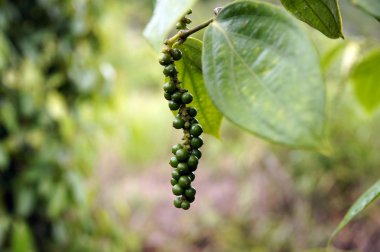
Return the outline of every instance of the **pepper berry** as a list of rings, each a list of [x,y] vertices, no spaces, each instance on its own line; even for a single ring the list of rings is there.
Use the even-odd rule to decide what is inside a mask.
[[[176,144],[172,146],[172,152],[175,156],[177,150],[181,149],[184,147],[180,144]]]
[[[178,166],[179,162],[177,158],[175,157],[171,157],[170,161],[169,162],[170,165],[174,168],[176,168]]]
[[[162,53],[159,58],[159,62],[161,65],[166,66],[170,64],[171,64],[172,60],[172,58],[169,54],[165,53]]]
[[[203,128],[198,124],[193,124],[190,129],[190,131],[189,131],[192,136],[196,137],[200,136],[203,132]]]
[[[183,149],[178,149],[180,150],[177,150],[175,154],[176,156],[179,161],[185,161],[189,158],[189,154],[187,150]]]
[[[184,104],[188,104],[192,102],[193,100],[193,96],[189,93],[187,92],[183,94],[182,95],[181,99]]]
[[[170,82],[166,82],[163,86],[164,91],[169,94],[173,94],[176,90],[177,89],[176,84],[172,81],[168,81]]]
[[[190,208],[190,202],[186,201],[188,200],[183,200],[185,201],[182,201],[181,206],[182,209],[187,210]]]
[[[179,109],[180,108],[180,104],[173,101],[169,101],[168,105],[171,111],[172,109],[174,111]]]
[[[177,61],[181,59],[182,57],[182,52],[177,48],[173,48],[171,51],[171,55],[173,59],[173,60]]]
[[[174,206],[177,208],[181,208],[182,201],[180,197],[176,197],[173,202]]]
[[[202,153],[197,149],[194,149],[190,152],[194,155],[199,159],[202,157]]]
[[[176,184],[172,187],[172,191],[174,195],[178,196],[182,195],[184,191],[182,187],[178,184]]]
[[[172,77],[176,75],[177,73],[176,66],[175,68],[174,64],[169,64],[171,65],[167,65],[164,69],[163,72],[165,76],[170,76]]]
[[[178,183],[182,188],[186,188],[185,189],[190,187],[191,183],[191,179],[187,176],[182,176],[178,179]]]
[[[172,125],[173,125],[174,128],[179,129],[183,128],[185,123],[185,121],[180,117],[176,117],[173,121]]]

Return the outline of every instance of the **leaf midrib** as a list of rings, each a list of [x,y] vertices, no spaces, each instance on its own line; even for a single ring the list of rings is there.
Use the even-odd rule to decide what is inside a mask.
[[[327,31],[330,31],[328,24],[325,23],[323,18],[320,17],[317,13],[312,7],[312,4],[309,3],[308,0],[305,0],[305,3],[315,15],[316,16],[318,17],[320,21]],[[322,1],[318,1],[329,11],[327,11],[333,19],[336,26],[338,27],[340,26],[335,18],[334,14],[330,11],[329,7]],[[340,33],[341,33],[339,28],[338,31]]]
[[[231,50],[248,70],[252,75],[258,82],[261,87],[271,96],[273,100],[276,104],[279,109],[285,108],[283,109],[287,111],[288,111],[296,121],[299,123],[302,123],[297,116],[292,115],[295,115],[295,111],[289,108],[282,100],[278,99],[276,94],[274,94],[272,90],[268,89],[262,82],[260,78],[257,75],[245,62],[237,52],[234,46],[226,33],[226,32],[216,21],[212,23],[212,27],[213,26],[220,31],[231,49]],[[307,129],[310,129],[310,125],[308,125]]]

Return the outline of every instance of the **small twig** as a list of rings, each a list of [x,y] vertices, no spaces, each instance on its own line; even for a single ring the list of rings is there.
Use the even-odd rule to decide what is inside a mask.
[[[172,46],[175,42],[179,41],[182,43],[191,35],[203,29],[213,22],[215,18],[211,18],[205,22],[198,25],[191,29],[187,30],[182,30],[180,31],[172,37],[166,40],[165,43],[168,47],[172,47]]]

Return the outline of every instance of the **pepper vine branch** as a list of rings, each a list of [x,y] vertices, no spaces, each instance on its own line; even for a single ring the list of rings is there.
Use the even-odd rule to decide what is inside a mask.
[[[195,33],[205,28],[214,21],[214,18],[212,18],[200,24],[191,29],[187,30],[181,30],[172,37],[166,40],[165,43],[168,47],[172,47],[172,45],[176,42],[178,42],[183,43],[186,39],[186,38]]]

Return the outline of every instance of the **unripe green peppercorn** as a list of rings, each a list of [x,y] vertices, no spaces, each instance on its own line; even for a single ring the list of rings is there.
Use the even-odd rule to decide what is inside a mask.
[[[185,161],[187,161],[188,157],[189,159],[189,154],[187,150],[185,149],[181,149],[177,150],[175,154],[177,158],[180,162]]]
[[[193,154],[191,155],[190,156],[187,163],[188,165],[188,169],[189,167],[190,171],[195,171],[197,169],[198,163],[198,158],[194,155]]]
[[[171,181],[170,181],[172,186],[176,185],[178,182],[176,179],[172,178]]]
[[[189,131],[192,136],[196,137],[200,136],[203,132],[203,127],[202,129],[201,125],[197,124],[193,124],[190,129],[190,131]]]
[[[190,124],[198,124],[199,123],[197,119],[196,118],[192,118],[190,122],[192,123]]]
[[[191,172],[191,173],[188,174],[189,179],[190,177],[191,182],[194,181],[195,177],[195,174]]]
[[[191,154],[195,155],[199,160],[202,156],[201,150],[200,152],[198,149],[193,149],[191,152]]]
[[[185,163],[179,163],[177,167],[177,170],[178,174],[183,175],[187,175],[189,172],[188,165]]]
[[[166,53],[162,53],[159,58],[159,63],[164,66],[168,66],[167,65],[171,64],[172,60],[171,56],[170,55]]]
[[[186,197],[186,200],[190,203],[194,202],[195,198],[195,196],[191,196],[193,197]]]
[[[173,202],[173,205],[177,208],[181,208],[181,206],[182,202],[181,197],[176,197]]]
[[[172,171],[172,178],[176,180],[178,180],[180,177],[181,176],[177,170],[178,169],[176,169]]]
[[[173,59],[173,60],[177,61],[181,59],[182,57],[182,52],[177,48],[173,48],[171,51],[171,55]]]
[[[191,181],[189,177],[187,176],[181,176],[178,180],[178,184],[183,188],[185,189],[190,187],[191,183]]]
[[[181,99],[181,100],[184,104],[188,104],[192,102],[193,101],[193,97],[190,93],[186,92],[187,93],[183,93]]]
[[[174,156],[173,158],[172,156],[169,162],[170,165],[174,168],[176,168],[177,167],[179,163],[178,159]]]
[[[172,109],[174,111],[179,109],[180,108],[180,104],[173,101],[169,101],[168,105],[171,111]]]
[[[182,209],[187,210],[190,208],[190,204],[187,200],[183,200],[185,201],[182,201],[181,206]]]
[[[177,116],[173,121],[172,126],[177,129],[179,129],[183,128],[183,127],[185,123],[185,122],[182,118]]]
[[[172,152],[175,156],[177,150],[181,149],[184,147],[180,144],[176,144],[172,146]]]
[[[165,99],[169,101],[172,100],[172,95],[166,92],[164,92],[164,95]]]
[[[191,198],[189,197],[194,197],[196,193],[196,192],[195,188],[191,187],[187,189],[186,189],[184,193],[185,196]]]
[[[171,99],[176,102],[179,103],[181,102],[182,94],[179,92],[175,92],[175,93],[171,95]]]
[[[169,64],[171,65],[167,65],[164,69],[163,72],[165,76],[175,76],[177,73],[176,66],[175,68],[174,64]]]
[[[178,184],[177,184],[173,186],[172,189],[173,194],[177,196],[182,195],[184,191],[182,187]]]
[[[173,94],[176,90],[177,89],[176,84],[172,81],[168,81],[170,82],[166,82],[163,86],[164,91],[170,94]]]
[[[197,137],[193,137],[190,142],[190,145],[191,147],[196,149],[201,147],[203,144],[203,140],[201,138]]]
[[[195,117],[197,114],[197,110],[193,107],[188,107],[187,110],[188,114],[192,117]]]

